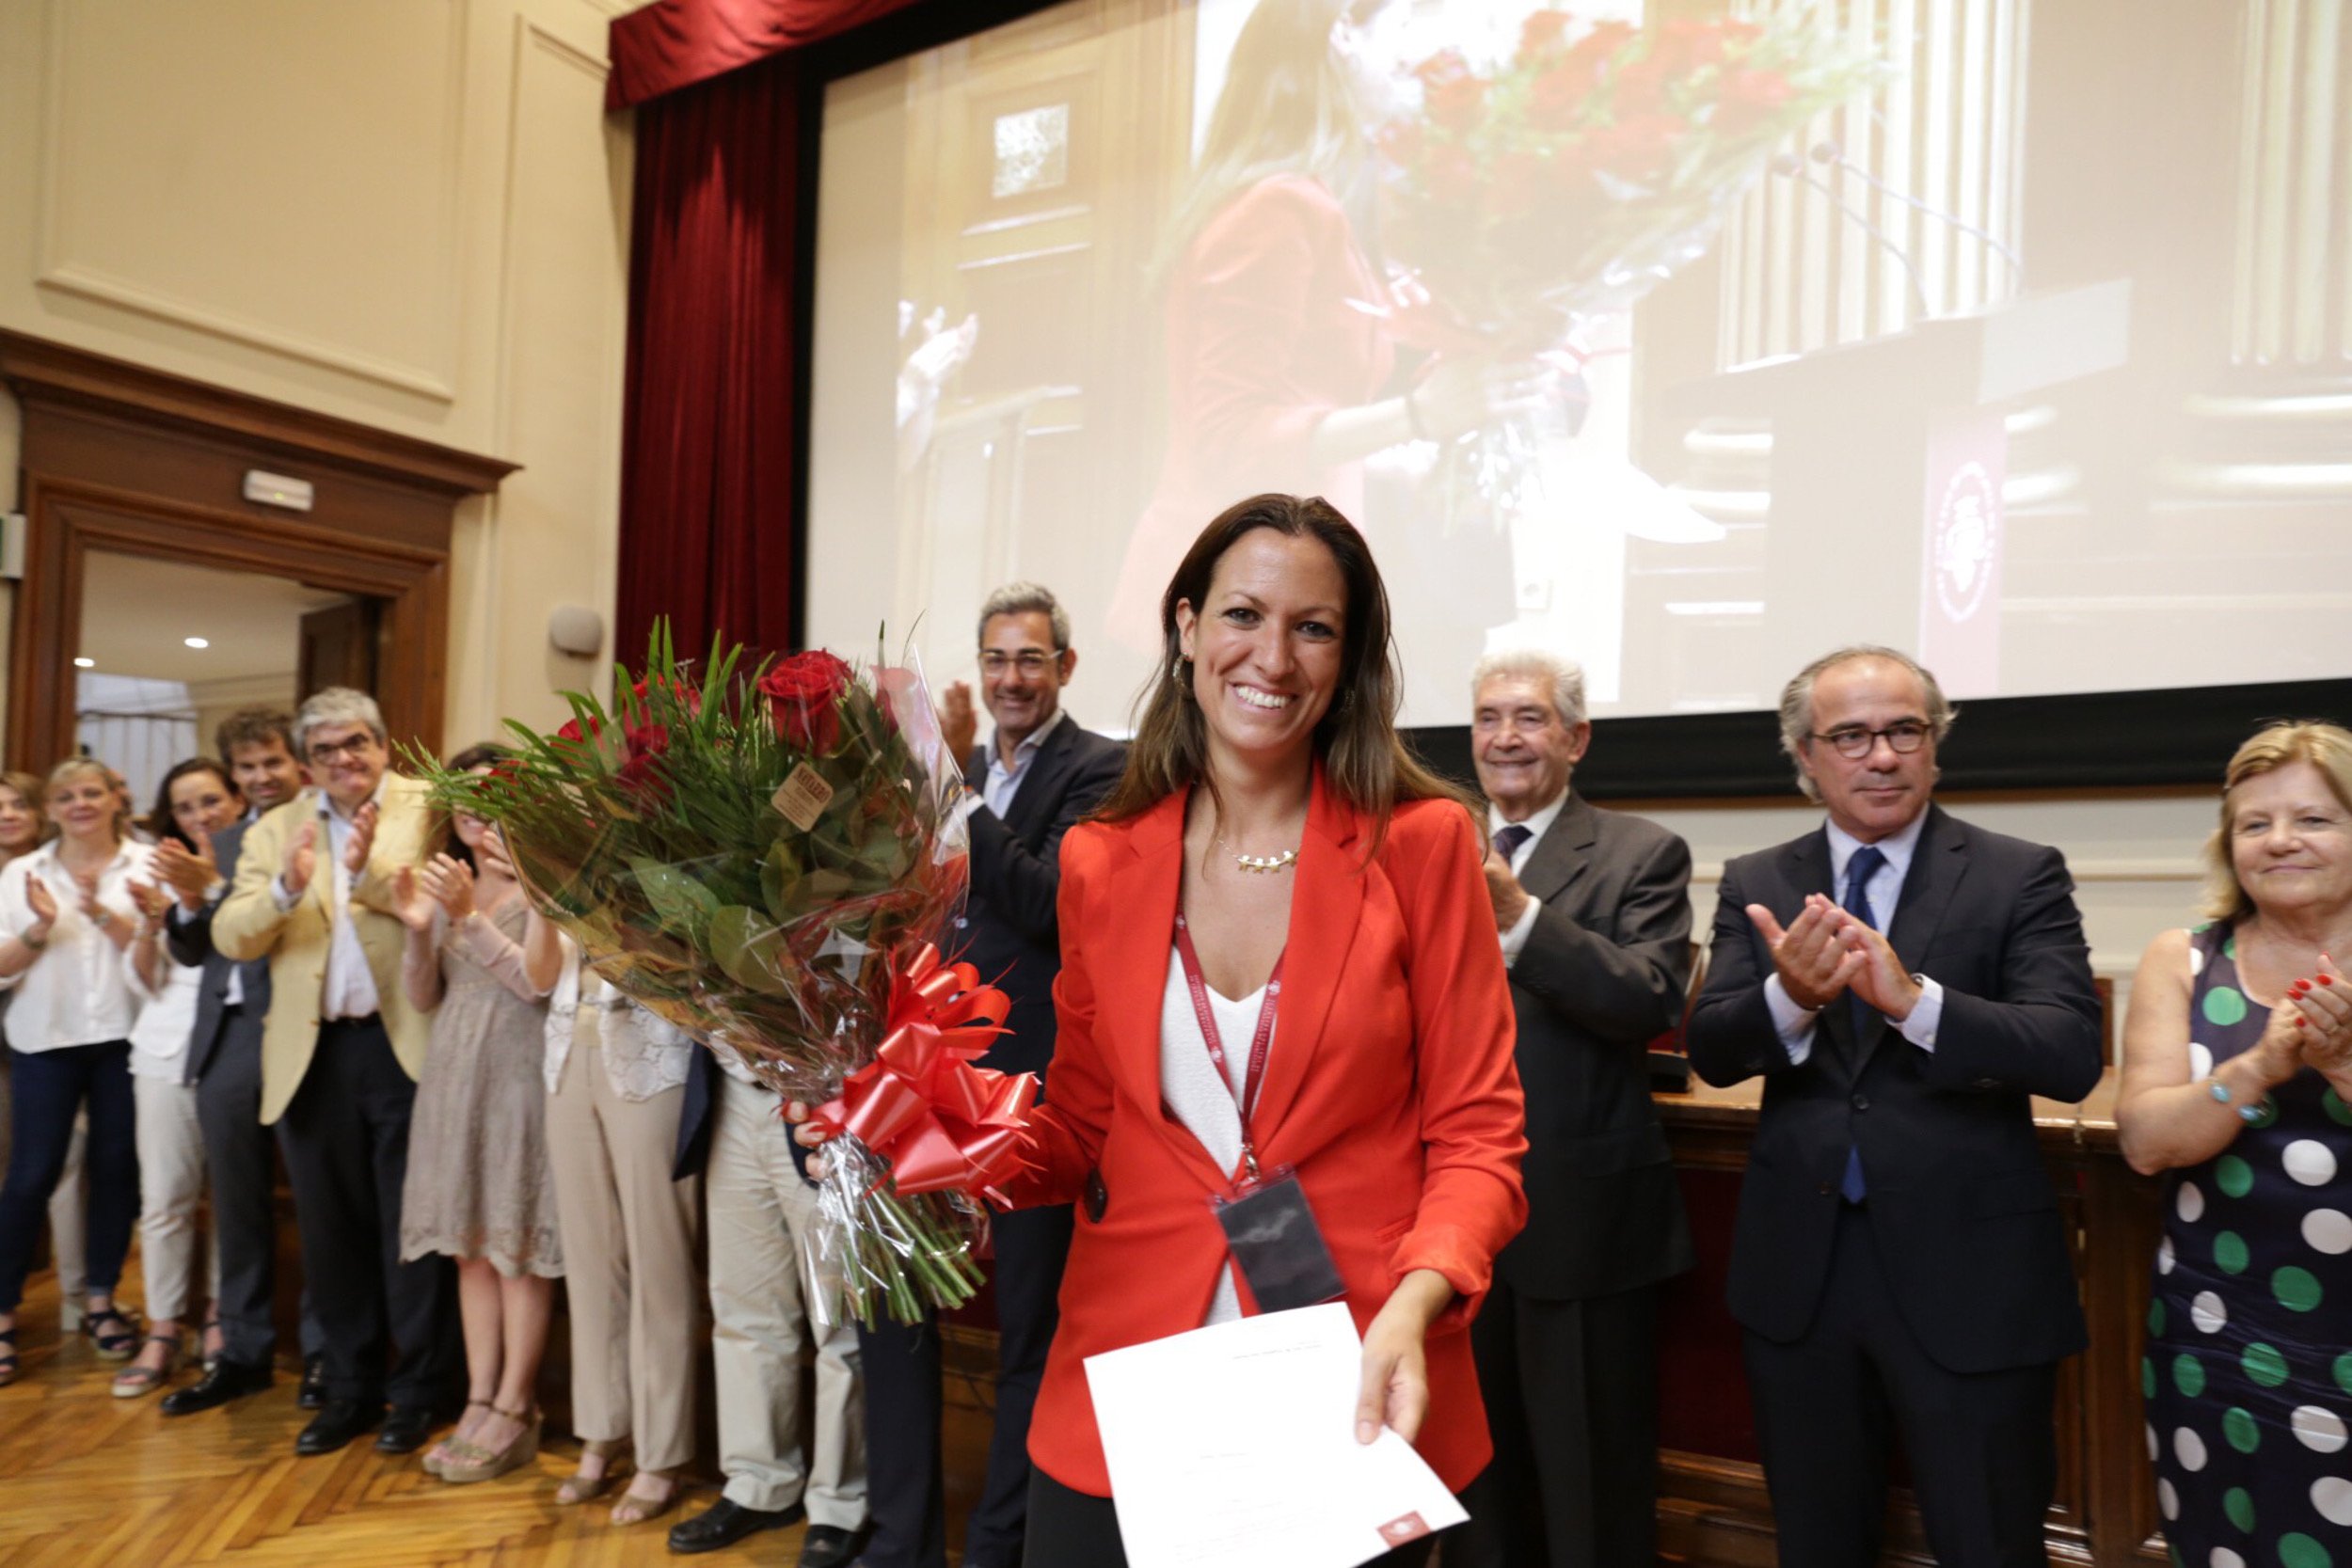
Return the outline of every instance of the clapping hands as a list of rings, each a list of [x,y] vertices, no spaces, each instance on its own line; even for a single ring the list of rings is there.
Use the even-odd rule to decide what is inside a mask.
[[[2302,1061],[2331,1079],[2352,1074],[2352,989],[2326,953],[2322,953],[2316,974],[2295,981],[2282,1006],[2295,1010]]]
[[[1874,1009],[1898,1022],[1909,1017],[1922,991],[1883,935],[1821,894],[1809,895],[1798,917],[1784,930],[1767,907],[1751,903],[1744,911],[1772,950],[1775,968],[1791,1001],[1809,1011],[1818,1011],[1850,989]]]
[[[393,900],[395,912],[407,928],[421,933],[430,931],[437,910],[445,913],[453,925],[467,918],[475,909],[473,874],[468,866],[446,854],[437,854],[420,866],[400,868],[394,877]]]

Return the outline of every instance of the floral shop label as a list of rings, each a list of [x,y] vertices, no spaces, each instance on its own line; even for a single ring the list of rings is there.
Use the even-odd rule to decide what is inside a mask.
[[[803,833],[811,831],[834,797],[834,791],[808,763],[803,763],[796,768],[771,798],[774,808]]]

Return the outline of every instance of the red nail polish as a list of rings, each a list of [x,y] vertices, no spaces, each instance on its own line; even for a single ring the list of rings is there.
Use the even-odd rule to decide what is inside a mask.
[[[2320,985],[2332,985],[2332,976],[2327,974],[2323,974],[2316,977]]]

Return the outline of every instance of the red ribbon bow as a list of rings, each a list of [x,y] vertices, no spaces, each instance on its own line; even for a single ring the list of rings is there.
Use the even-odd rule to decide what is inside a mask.
[[[890,1180],[900,1195],[949,1190],[981,1194],[1009,1208],[998,1188],[1026,1164],[1016,1148],[1020,1132],[1039,1089],[1033,1073],[1011,1075],[973,1065],[1004,1031],[1009,1000],[999,989],[980,984],[974,965],[944,963],[935,946],[927,943],[894,978],[883,1039],[874,1060],[848,1079],[839,1097],[814,1111],[810,1120],[832,1134],[851,1133],[891,1164]]]

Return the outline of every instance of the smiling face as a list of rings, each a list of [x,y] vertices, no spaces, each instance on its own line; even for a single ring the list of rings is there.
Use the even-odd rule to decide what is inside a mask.
[[[979,656],[984,705],[1007,742],[1017,744],[1050,721],[1057,710],[1059,690],[1075,668],[1075,650],[1055,650],[1051,615],[1041,610],[991,616],[982,629]]]
[[[313,724],[306,736],[310,774],[339,808],[347,814],[356,810],[373,796],[389,763],[389,752],[384,742],[364,723]]]
[[[1334,702],[1343,671],[1347,606],[1344,577],[1331,550],[1314,538],[1290,536],[1262,526],[1241,535],[1218,559],[1200,605],[1180,599],[1175,611],[1182,653],[1191,663],[1191,690],[1205,721],[1212,751],[1259,766],[1311,754],[1314,729]]]
[[[1928,807],[1937,772],[1932,728],[1915,752],[1898,753],[1883,736],[1872,740],[1866,755],[1847,758],[1830,742],[1818,737],[1851,728],[1882,730],[1904,721],[1929,724],[1929,702],[1921,681],[1907,668],[1883,657],[1860,657],[1833,665],[1816,677],[1811,699],[1810,736],[1799,744],[1799,763],[1816,787],[1832,821],[1861,843],[1872,843],[1903,830]]]
[[[1508,822],[1518,822],[1551,803],[1567,787],[1573,768],[1590,745],[1591,722],[1564,723],[1555,708],[1550,681],[1533,675],[1499,674],[1484,682],[1475,693],[1471,735],[1473,759],[1482,790]]]
[[[120,806],[110,776],[103,768],[82,766],[51,781],[46,800],[49,815],[66,839],[83,842],[112,841]]]
[[[2247,779],[2231,791],[2228,851],[2240,886],[2260,911],[2341,911],[2352,902],[2352,815],[2336,796],[2320,768],[2299,760]]]
[[[218,775],[207,769],[196,769],[174,780],[169,786],[169,810],[174,823],[193,843],[199,832],[207,836],[217,833],[236,821],[243,812],[244,801]]]
[[[232,776],[241,793],[255,810],[265,813],[294,797],[304,784],[301,766],[279,736],[273,734],[266,740],[242,742],[230,747],[229,760]]]
[[[482,844],[492,831],[492,824],[486,819],[457,808],[451,813],[452,829],[456,838],[469,851],[478,855]],[[486,777],[494,770],[488,764],[469,768],[469,776],[478,779]]]
[[[12,856],[29,851],[37,846],[42,823],[39,808],[12,787],[0,784],[0,855]]]

